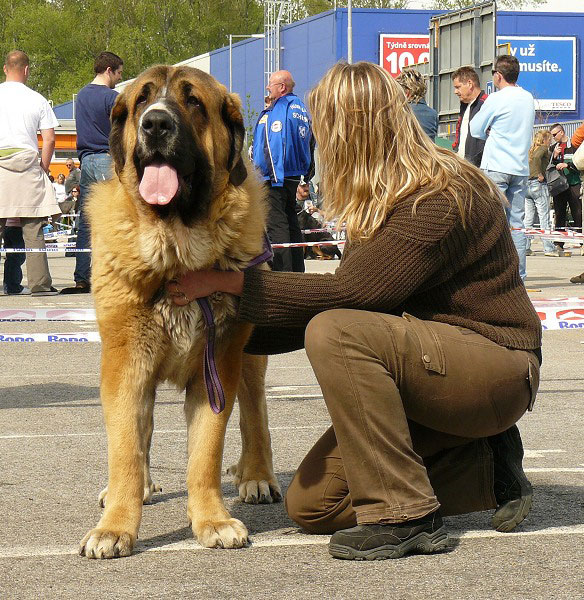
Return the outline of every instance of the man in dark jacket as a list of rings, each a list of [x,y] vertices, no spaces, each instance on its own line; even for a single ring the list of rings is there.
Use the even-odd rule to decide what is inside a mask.
[[[452,147],[454,151],[476,166],[480,167],[485,140],[472,137],[469,130],[470,121],[481,108],[488,95],[481,90],[479,78],[473,67],[464,66],[457,69],[452,75],[452,80],[454,88],[454,92],[460,100],[460,113],[456,127],[456,135]]]

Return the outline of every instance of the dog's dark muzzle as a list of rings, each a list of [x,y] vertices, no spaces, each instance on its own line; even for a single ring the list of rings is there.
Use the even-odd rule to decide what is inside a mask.
[[[155,109],[147,112],[142,120],[141,128],[146,140],[150,143],[156,144],[168,142],[176,133],[177,129],[176,124],[171,114],[163,110]]]

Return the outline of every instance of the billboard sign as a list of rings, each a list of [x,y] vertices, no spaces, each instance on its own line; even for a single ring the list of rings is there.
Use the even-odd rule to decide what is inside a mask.
[[[429,61],[429,35],[421,34],[380,34],[380,65],[388,71],[394,78],[400,74],[403,67],[415,64]]]
[[[521,69],[518,84],[533,94],[537,110],[554,111],[576,111],[576,38],[567,36],[546,37],[522,36],[498,36],[497,40],[498,44],[510,43],[510,54],[516,57],[519,61]]]

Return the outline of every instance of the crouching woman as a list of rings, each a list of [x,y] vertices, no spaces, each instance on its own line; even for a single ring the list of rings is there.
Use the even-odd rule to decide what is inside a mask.
[[[341,264],[334,274],[285,273],[251,269],[244,273],[211,271],[189,273],[166,288],[178,305],[220,290],[240,296],[239,318],[257,324],[247,350],[266,354],[305,346],[333,424],[303,460],[289,488],[286,501],[289,515],[309,532],[333,534],[328,548],[333,556],[348,559],[395,558],[412,551],[433,552],[446,548],[447,536],[441,516],[495,508],[492,524],[501,531],[510,531],[529,513],[533,491],[522,469],[523,450],[516,423],[533,402],[539,381],[541,327],[519,275],[518,262],[499,191],[476,167],[432,143],[409,110],[404,92],[382,68],[364,63],[335,65],[310,94],[309,101],[320,158],[327,216],[345,224],[348,243]]]

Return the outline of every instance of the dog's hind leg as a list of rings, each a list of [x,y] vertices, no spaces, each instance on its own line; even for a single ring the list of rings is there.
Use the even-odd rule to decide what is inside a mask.
[[[90,558],[111,558],[130,555],[136,541],[141,520],[144,489],[144,463],[149,410],[145,406],[154,400],[154,379],[137,360],[127,361],[129,353],[125,345],[110,346],[104,338],[102,357],[102,371],[101,398],[108,439],[108,467],[109,471],[107,501],[103,514],[95,529],[89,531],[81,542],[79,553]]]
[[[265,393],[265,377],[268,357],[243,354],[242,375],[237,395],[240,409],[240,425],[242,440],[242,452],[239,462],[229,468],[227,472],[232,476],[242,501],[253,504],[278,502],[282,500],[282,493],[273,469],[271,441],[268,425],[268,417]]]
[[[161,487],[152,481],[150,470],[150,454],[151,442],[154,424],[153,414],[154,412],[154,396],[151,400],[147,400],[144,407],[145,413],[143,422],[145,427],[144,436],[144,487],[143,504],[150,504],[154,493],[162,491]],[[108,488],[106,487],[100,493],[98,499],[99,504],[103,509],[106,503]],[[152,389],[153,397],[156,390]]]
[[[248,533],[244,524],[237,519],[231,517],[224,504],[221,487],[221,468],[225,433],[228,420],[232,410],[241,370],[241,357],[243,344],[239,342],[236,347],[232,346],[216,357],[218,371],[225,394],[225,409],[217,415],[210,408],[205,387],[200,374],[191,381],[187,387],[185,410],[187,419],[188,433],[188,466],[187,477],[188,499],[188,516],[194,533],[200,544],[206,547],[237,548],[245,546],[248,541]]]

